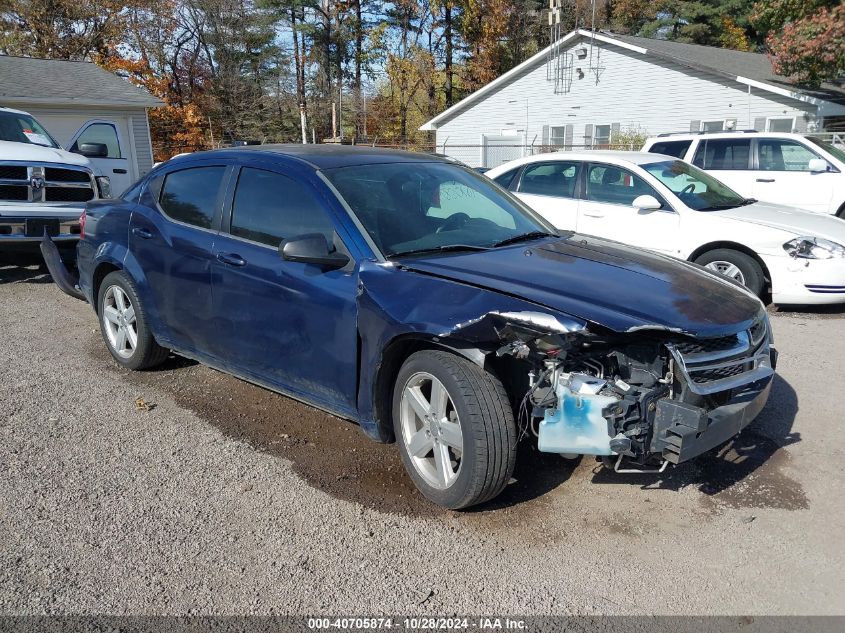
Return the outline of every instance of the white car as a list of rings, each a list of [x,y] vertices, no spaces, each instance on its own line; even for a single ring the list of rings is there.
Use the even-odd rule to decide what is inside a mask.
[[[787,205],[822,214],[830,214],[845,219],[845,151],[819,139],[801,134],[748,131],[699,134],[671,134],[648,138],[642,151],[673,156],[684,160],[710,173],[742,195],[764,201]]]
[[[688,260],[735,279],[761,297],[769,286],[773,303],[780,304],[828,304],[845,302],[845,223],[840,219],[763,202],[741,196],[712,176],[687,163],[670,156],[633,152],[590,151],[547,154],[514,160],[484,174],[512,192],[560,229],[606,238]]]

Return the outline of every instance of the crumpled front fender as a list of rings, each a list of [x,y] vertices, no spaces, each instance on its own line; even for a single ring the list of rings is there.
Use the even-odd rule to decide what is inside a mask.
[[[388,441],[390,437],[388,415],[378,407],[377,383],[385,351],[396,341],[406,338],[429,341],[441,347],[452,348],[478,363],[479,350],[482,354],[498,348],[502,341],[498,332],[506,323],[515,323],[541,335],[575,332],[586,328],[586,322],[515,297],[437,276],[410,271],[392,263],[363,262],[359,269],[358,296],[358,328],[361,339],[358,405],[361,426],[368,435],[380,441]]]

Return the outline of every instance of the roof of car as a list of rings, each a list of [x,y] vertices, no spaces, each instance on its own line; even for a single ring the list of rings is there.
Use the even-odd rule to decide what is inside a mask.
[[[535,155],[515,160],[490,170],[488,174],[493,171],[500,172],[505,170],[500,169],[506,165],[513,167],[536,162],[577,160],[582,161],[596,161],[607,160],[611,162],[615,161],[638,165],[656,162],[668,159],[677,160],[676,158],[655,153],[615,150],[590,150],[586,151],[564,151]]]
[[[647,142],[656,142],[678,140],[684,140],[700,138],[735,138],[754,137],[781,138],[796,138],[805,137],[806,135],[801,133],[787,132],[768,132],[752,130],[742,130],[738,131],[700,132],[686,132],[666,133],[647,138]]]
[[[448,163],[454,162],[431,154],[357,145],[313,144],[268,144],[227,148],[194,153],[189,156],[170,159],[180,161],[195,158],[205,158],[211,155],[224,155],[232,157],[242,156],[244,153],[258,155],[274,154],[294,158],[307,163],[317,169],[327,169],[358,165],[390,163],[425,162]]]
[[[16,114],[21,114],[29,116],[32,116],[28,113],[24,111],[11,108],[2,106],[0,106],[0,112],[8,112]]]

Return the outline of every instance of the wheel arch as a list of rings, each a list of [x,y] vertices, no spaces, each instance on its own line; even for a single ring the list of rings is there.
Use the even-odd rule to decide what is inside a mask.
[[[99,308],[98,301],[100,286],[107,275],[113,272],[123,270],[121,266],[112,261],[102,261],[96,265],[92,277],[92,291],[93,307],[96,313],[99,314]]]
[[[715,250],[722,249],[735,250],[747,255],[756,261],[763,271],[764,277],[767,282],[771,283],[771,275],[765,263],[755,251],[744,245],[737,242],[729,241],[714,241],[700,246],[689,255],[688,260],[694,263],[697,258],[706,253]]]
[[[373,416],[383,438],[388,442],[395,441],[392,419],[392,409],[393,387],[401,366],[413,353],[423,350],[438,350],[447,351],[463,357],[485,369],[488,353],[476,347],[460,345],[460,341],[445,341],[434,336],[415,333],[397,336],[385,346],[381,354],[373,386]]]

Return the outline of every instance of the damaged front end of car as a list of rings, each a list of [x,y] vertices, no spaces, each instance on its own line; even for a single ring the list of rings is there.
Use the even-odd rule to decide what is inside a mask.
[[[607,466],[621,472],[643,472],[686,461],[725,442],[751,422],[766,403],[777,360],[767,316],[762,310],[747,328],[716,338],[702,338],[659,327],[641,326],[619,333],[600,325],[533,311],[493,311],[458,325],[443,333],[443,340],[496,341],[494,364],[517,366],[524,372],[523,394],[515,405],[521,438],[535,436],[539,450],[566,456],[595,455]]]

